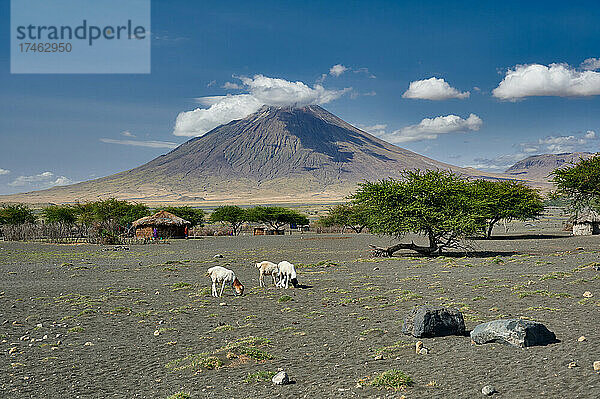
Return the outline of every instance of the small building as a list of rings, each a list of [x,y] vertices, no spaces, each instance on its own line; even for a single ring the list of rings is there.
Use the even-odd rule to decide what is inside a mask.
[[[586,210],[578,212],[576,216],[573,219],[573,235],[577,236],[594,235],[600,234],[600,215],[595,211],[590,209],[586,209]]]
[[[253,234],[254,236],[261,235],[282,235],[286,234],[284,229],[274,230],[276,229],[271,229],[264,227],[255,227],[253,230]]]
[[[262,227],[255,227],[253,230],[253,234],[254,236],[261,235],[266,235],[266,229]]]
[[[185,238],[187,229],[191,226],[190,222],[170,213],[166,211],[162,211],[150,216],[144,217],[133,222],[132,227],[135,231],[136,238],[156,238],[160,239],[173,238]]]

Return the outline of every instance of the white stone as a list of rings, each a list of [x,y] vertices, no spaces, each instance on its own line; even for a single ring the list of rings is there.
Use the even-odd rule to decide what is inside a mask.
[[[280,371],[272,378],[272,382],[276,385],[284,385],[289,384],[289,378],[286,372],[284,371]]]

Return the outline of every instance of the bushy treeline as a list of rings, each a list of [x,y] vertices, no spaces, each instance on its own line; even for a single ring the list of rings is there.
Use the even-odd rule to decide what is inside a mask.
[[[154,210],[145,205],[111,198],[111,199],[68,205],[53,205],[45,207],[38,213],[26,205],[22,204],[8,204],[0,207],[0,223],[3,235],[10,240],[23,240],[41,238],[57,241],[78,238],[84,238],[89,242],[116,243],[120,241],[120,237],[130,235],[131,224],[136,220],[159,210],[165,210],[190,222],[192,226],[204,224],[204,211],[187,206],[177,207],[162,207]]]
[[[491,236],[493,227],[499,220],[525,220],[537,217],[542,213],[544,206],[542,199],[537,190],[515,181],[497,181],[469,180],[453,173],[445,171],[406,171],[402,180],[384,180],[377,182],[365,182],[352,197],[350,203],[334,206],[327,215],[318,220],[324,226],[339,225],[351,228],[358,233],[366,227],[370,232],[400,238],[409,232],[426,236],[429,246],[419,246],[412,243],[401,243],[389,248],[376,248],[380,255],[390,255],[400,249],[409,249],[426,254],[440,253],[446,248],[457,248],[465,237],[479,235]]]
[[[228,224],[231,228],[234,235],[239,234],[240,228],[244,223],[251,222],[264,224],[275,230],[279,230],[286,225],[305,225],[309,224],[309,219],[304,215],[292,209],[282,207],[266,206],[258,206],[250,208],[242,208],[238,206],[231,205],[227,205],[216,208],[210,215],[210,222]]]
[[[134,221],[162,210],[169,212],[190,222],[192,227],[199,231],[206,221],[205,211],[187,206],[166,206],[153,209],[144,204],[133,203],[112,198],[105,200],[69,205],[53,205],[45,207],[38,212],[23,204],[0,205],[0,224],[3,235],[10,240],[25,240],[43,238],[55,241],[77,238],[84,238],[89,242],[116,243],[124,236],[132,235],[131,226]],[[213,211],[208,221],[230,226],[236,236],[239,232],[241,225],[247,222],[263,223],[277,230],[288,224],[305,225],[310,222],[307,217],[291,209],[280,207],[257,206],[252,208],[243,208],[236,206],[221,206]],[[220,230],[214,234],[224,234]]]

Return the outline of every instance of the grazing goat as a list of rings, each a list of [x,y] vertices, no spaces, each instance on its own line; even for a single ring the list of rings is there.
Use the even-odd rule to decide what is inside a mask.
[[[279,281],[276,285],[279,287],[288,289],[290,281],[295,288],[298,285],[297,276],[294,265],[286,261],[283,261],[278,264],[279,272]]]
[[[268,261],[263,261],[259,263],[256,263],[256,266],[259,270],[259,285],[262,287],[266,287],[264,280],[264,275],[271,275],[274,285],[277,285],[277,277],[279,273],[279,269],[278,265]]]
[[[234,291],[234,295],[242,295],[243,293],[244,287],[236,277],[233,271],[220,266],[216,266],[211,268],[207,270],[206,276],[210,277],[212,281],[212,297],[221,297],[223,293],[226,284],[230,284]],[[219,295],[217,292],[216,284],[221,282],[221,289]]]

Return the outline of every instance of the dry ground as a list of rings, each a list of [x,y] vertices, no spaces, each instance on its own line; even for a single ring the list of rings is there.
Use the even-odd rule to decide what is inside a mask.
[[[126,251],[107,251],[102,247],[0,242],[0,347],[3,359],[0,365],[0,397],[23,398],[165,398],[179,391],[189,392],[192,398],[339,397],[479,398],[483,384],[494,384],[501,398],[600,398],[600,375],[592,370],[592,363],[600,358],[600,273],[592,267],[598,260],[599,237],[571,238],[560,232],[560,221],[551,217],[501,239],[474,242],[475,250],[471,257],[454,256],[434,258],[413,257],[409,254],[390,259],[370,259],[366,244],[388,244],[389,240],[368,235],[306,235],[246,237],[218,237],[133,247]],[[430,354],[416,355],[413,348],[416,339],[401,334],[402,318],[414,305],[427,303],[461,308],[469,330],[478,323],[504,317],[522,317],[543,322],[562,341],[545,347],[522,349],[496,344],[472,346],[468,337],[448,337],[424,340]],[[259,288],[255,261],[284,259],[297,264],[301,289]],[[247,288],[244,297],[234,297],[229,288],[222,299],[211,298],[205,269],[218,264],[234,269]],[[415,385],[401,392],[381,390],[368,385],[368,378],[389,369],[400,369],[413,378]],[[260,372],[272,372],[284,367],[296,384],[276,387],[269,382],[243,381]],[[583,298],[584,291],[592,291],[593,298]],[[573,360],[579,367],[567,368]],[[224,259],[212,259],[219,252]]]

